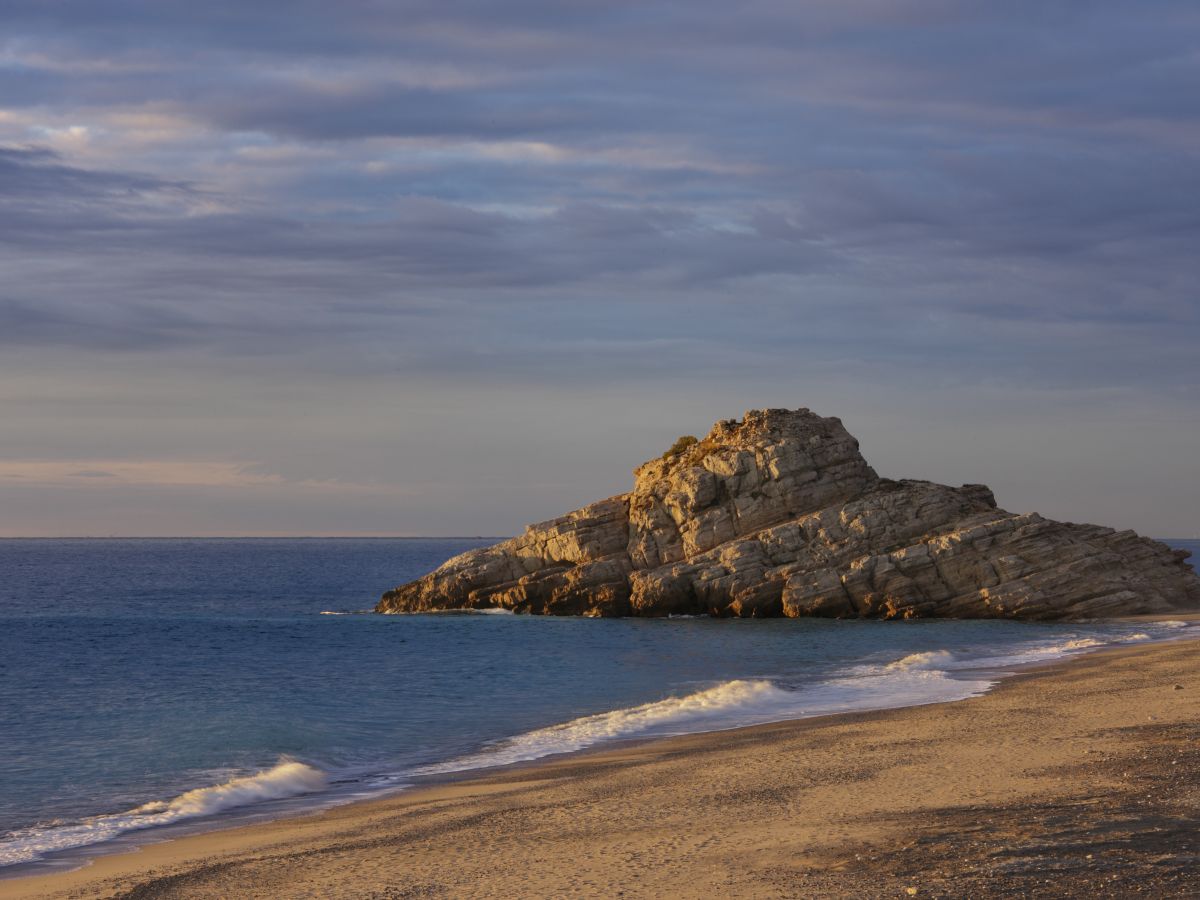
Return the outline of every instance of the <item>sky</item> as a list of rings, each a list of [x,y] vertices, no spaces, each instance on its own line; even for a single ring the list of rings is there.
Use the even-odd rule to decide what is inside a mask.
[[[866,0],[382,2],[4,0],[0,7],[0,535],[500,535],[630,487],[632,469],[674,441],[753,407],[803,407],[842,418],[880,475],[990,484],[1003,508],[1175,537],[1200,536],[1200,9],[1194,0]]]

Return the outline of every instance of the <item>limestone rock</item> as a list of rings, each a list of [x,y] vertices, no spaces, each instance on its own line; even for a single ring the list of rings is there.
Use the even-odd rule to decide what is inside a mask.
[[[453,558],[429,575],[385,593],[376,609],[381,612],[501,608],[524,613],[599,616],[694,614],[741,616],[1082,618],[1200,608],[1200,581],[1185,561],[1189,555],[1128,531],[1051,521],[1034,514],[1016,515],[998,508],[990,490],[983,485],[946,486],[922,481],[892,481],[878,477],[838,419],[818,417],[807,409],[747,411],[743,419],[718,422],[706,437],[638,467],[632,491],[530,527],[519,537]]]

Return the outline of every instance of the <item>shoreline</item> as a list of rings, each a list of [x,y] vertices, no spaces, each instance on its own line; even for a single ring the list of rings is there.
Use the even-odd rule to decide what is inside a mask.
[[[473,779],[677,737],[718,734],[766,725],[794,723],[846,715],[951,703],[988,693],[1003,681],[1047,665],[1065,663],[1105,648],[1119,648],[1186,639],[1187,630],[1171,630],[1153,637],[1141,632],[1124,638],[1113,635],[1099,645],[1089,638],[1044,646],[1004,648],[998,656],[984,656],[971,665],[945,666],[941,659],[929,660],[931,654],[920,650],[881,667],[877,675],[918,679],[906,685],[891,684],[882,694],[874,690],[841,696],[840,702],[817,701],[815,709],[804,702],[799,708],[764,710],[720,721],[719,716],[695,727],[673,733],[661,731],[604,738],[570,749],[533,751],[536,755],[489,762],[490,752],[481,749],[413,769],[393,785],[369,789],[336,790],[333,786],[357,783],[357,778],[330,781],[326,789],[236,806],[231,810],[184,818],[169,823],[123,829],[106,839],[49,852],[46,857],[0,867],[0,882],[65,874],[87,867],[99,858],[136,852],[141,848],[219,831],[261,826],[276,821],[318,815],[326,811]],[[1169,618],[1150,615],[1125,617],[1108,621],[1149,627],[1200,623],[1200,614],[1183,614]],[[312,769],[310,762],[281,757],[273,767],[243,777],[271,779],[288,766],[299,766],[333,780],[338,773]],[[567,725],[646,708],[636,705],[567,721],[524,734],[529,737]],[[817,683],[815,687],[839,685],[843,691],[849,689],[842,678]],[[225,784],[200,785],[193,792],[219,791]],[[647,708],[673,703],[669,698],[647,704]],[[742,683],[733,681],[716,684],[712,690]],[[701,697],[708,693],[706,689],[690,696]],[[934,658],[947,651],[933,651]],[[290,771],[285,777],[300,777]]]
[[[779,798],[795,791],[840,797],[838,819],[855,818],[859,844],[889,836],[892,843],[914,829],[895,820],[901,808],[939,796],[938,811],[974,809],[979,821],[994,821],[1011,801],[1030,802],[1030,783],[1040,803],[1048,799],[1045,788],[1070,785],[1086,798],[1102,789],[1060,777],[1021,775],[1021,762],[1056,751],[1046,743],[1081,742],[1081,733],[1112,719],[1128,729],[1141,719],[1186,729],[1193,720],[1200,668],[1194,661],[1200,638],[1182,637],[1171,641],[1101,650],[1040,665],[1006,678],[984,695],[939,704],[837,714],[727,730],[606,745],[558,758],[470,773],[378,798],[363,799],[317,812],[194,833],[96,857],[80,869],[0,879],[0,898],[118,895],[137,887],[136,896],[274,896],[313,891],[323,896],[356,895],[388,889],[378,896],[405,896],[418,881],[433,891],[486,897],[488,891],[456,882],[462,868],[495,867],[486,873],[490,890],[500,897],[515,866],[502,861],[514,853],[547,864],[538,847],[573,842],[570,833],[517,840],[470,820],[518,819],[600,789],[608,803],[642,809],[633,821],[668,819],[682,841],[665,864],[720,843],[725,804],[712,809],[712,783],[738,783],[741,810],[729,824],[767,818],[757,829],[752,869],[803,834],[807,860],[790,891],[855,895],[852,882],[872,882],[886,894],[886,864],[873,874],[860,851],[840,859],[838,847],[851,839],[847,830],[828,833],[827,807],[796,808],[780,819]],[[843,796],[837,785],[878,780],[869,773],[896,766],[895,739],[953,756],[965,752],[954,722],[972,732],[979,718],[1002,714],[998,736],[1007,753],[989,752],[984,767],[962,758],[959,773],[916,794],[900,785],[872,784],[872,797]],[[562,893],[566,876],[594,895],[624,889],[630,897],[649,886],[644,872],[625,872],[609,857],[598,872],[577,849],[561,856],[572,864],[540,872],[538,893]],[[706,886],[682,872],[651,889],[652,894],[791,896],[789,890],[744,873],[730,882]],[[1150,701],[1140,702],[1119,687],[1120,678],[1145,680],[1151,671],[1173,680]],[[627,815],[607,815],[577,801],[566,805],[602,820],[618,838],[631,828]],[[654,776],[674,775],[671,790],[652,801],[637,786]],[[445,862],[427,832],[447,828],[457,834]],[[1091,722],[1076,709],[1080,696],[1109,698]],[[1078,749],[1082,755],[1118,753],[1112,737]],[[705,765],[680,777],[680,760],[696,757]],[[1035,710],[1046,721],[1036,733],[1023,732]],[[744,784],[749,769],[760,772],[759,788]],[[1151,740],[1137,750],[1145,757],[1162,742]],[[806,777],[784,777],[787,766],[799,766]],[[403,848],[403,864],[381,847]],[[487,845],[500,840],[506,853],[487,853]],[[265,866],[277,880],[247,874]],[[296,866],[298,860],[323,860],[312,867]],[[1179,777],[1178,754],[1169,774]],[[771,754],[780,754],[780,766],[771,765]],[[1072,756],[1054,760],[1060,769]],[[799,763],[791,751],[805,749]]]

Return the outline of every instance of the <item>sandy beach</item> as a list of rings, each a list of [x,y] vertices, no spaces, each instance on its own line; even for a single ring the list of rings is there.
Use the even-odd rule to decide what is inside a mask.
[[[948,704],[830,717],[657,741],[520,768],[292,819],[193,836],[106,858],[71,873],[0,881],[0,897],[729,897],[1198,896],[1200,890],[1200,641],[1193,639],[1090,654],[1013,677],[985,696]]]

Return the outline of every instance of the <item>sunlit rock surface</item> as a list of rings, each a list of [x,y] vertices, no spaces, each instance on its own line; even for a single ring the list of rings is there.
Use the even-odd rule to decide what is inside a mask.
[[[517,538],[458,556],[425,577],[385,593],[376,609],[387,613],[458,609],[506,609],[521,613],[599,616],[706,614],[717,616],[936,617],[1080,618],[1200,609],[1200,581],[1185,561],[1189,554],[1127,531],[1047,520],[1035,513],[1017,515],[998,508],[988,487],[880,479],[859,452],[858,443],[838,421],[801,409],[749,410],[742,420],[719,421],[702,441],[685,442],[636,469],[633,491],[529,527]]]

